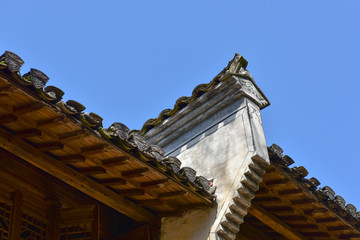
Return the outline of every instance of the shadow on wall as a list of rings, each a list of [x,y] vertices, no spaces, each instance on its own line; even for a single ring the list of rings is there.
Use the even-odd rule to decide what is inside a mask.
[[[162,219],[161,236],[161,240],[185,240],[183,239],[192,240],[206,240],[209,236],[211,228],[215,221],[216,220],[217,206],[211,208],[198,210],[194,210],[187,212],[181,217],[171,217]]]

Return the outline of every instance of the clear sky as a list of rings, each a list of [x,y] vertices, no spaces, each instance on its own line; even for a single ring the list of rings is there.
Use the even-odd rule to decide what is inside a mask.
[[[199,84],[209,82],[232,58],[235,52],[241,53],[249,62],[248,68],[258,85],[270,100],[271,106],[261,111],[268,145],[277,142],[294,161],[296,166],[302,165],[324,185],[329,185],[348,202],[360,208],[360,140],[359,81],[360,31],[360,0],[331,1],[327,0],[307,1],[270,0],[256,1],[114,1],[37,1],[22,0],[14,1],[0,0],[1,29],[0,34],[0,51],[10,50],[20,55],[26,62],[22,69],[22,75],[32,67],[40,69],[50,77],[49,85],[54,85],[65,91],[64,100],[74,99],[85,105],[88,112],[95,112],[103,117],[105,127],[116,121],[124,123],[132,129],[139,129],[146,120],[157,116],[164,109],[172,107],[178,97],[191,95],[192,89]]]

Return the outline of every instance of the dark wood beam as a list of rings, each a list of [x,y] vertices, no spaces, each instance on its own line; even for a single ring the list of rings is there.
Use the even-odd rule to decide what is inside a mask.
[[[294,212],[294,208],[289,206],[274,206],[272,207],[267,207],[267,210],[270,212],[274,212],[278,213],[279,212],[283,213],[285,212],[292,213]]]
[[[13,109],[13,113],[16,115],[20,115],[32,112],[39,110],[44,107],[44,104],[40,102],[35,102],[30,104],[18,107]]]
[[[293,200],[291,201],[292,205],[308,205],[316,201],[312,199],[299,199],[297,200]]]
[[[85,157],[81,155],[76,154],[74,155],[61,156],[57,157],[57,160],[63,163],[63,164],[67,164],[79,162],[83,162],[87,159]]]
[[[126,180],[121,178],[109,178],[107,179],[97,179],[97,183],[98,182],[103,185],[106,186],[113,186],[124,185],[126,184]]]
[[[265,181],[265,185],[268,186],[274,186],[286,184],[290,181],[286,179],[275,179],[277,180],[273,180]]]
[[[59,216],[58,211],[58,207],[55,205],[51,205],[50,210],[49,216],[50,215],[49,219],[50,221],[49,226],[49,230],[48,235],[49,239],[58,239],[59,233],[58,224]]]
[[[33,129],[29,129],[18,131],[16,131],[15,134],[16,135],[20,138],[25,138],[41,136],[42,134],[43,133],[39,130],[35,128],[31,128]]]
[[[330,231],[339,231],[348,230],[352,229],[350,227],[346,225],[343,225],[341,226],[327,227],[327,230]]]
[[[57,117],[41,121],[37,122],[36,125],[38,127],[49,127],[56,126],[60,123],[66,121],[64,120],[65,118],[61,116],[59,117]]]
[[[110,168],[122,165],[125,165],[130,158],[127,156],[120,156],[122,157],[118,157],[102,160],[102,165],[107,168]]]
[[[283,222],[259,205],[252,203],[252,205],[248,208],[248,212],[262,222],[277,232],[291,240],[304,240],[305,238],[298,232]]]
[[[348,234],[343,234],[339,236],[339,239],[347,239],[356,238],[360,238],[360,234],[356,233],[350,233]]]
[[[10,114],[6,114],[8,115],[4,115],[0,116],[0,122],[1,126],[3,124],[9,123],[16,122],[18,118],[17,117],[17,116]]]
[[[3,93],[8,94],[13,92],[17,89],[12,85],[5,85],[7,86],[0,87],[0,93]]]
[[[22,210],[21,210],[23,202],[22,196],[20,192],[18,191],[17,191],[12,194],[12,198],[13,202],[12,211],[10,221],[10,240],[16,240],[20,239],[20,234],[21,234],[19,226],[21,226],[22,214]]]
[[[139,200],[135,202],[140,206],[145,206],[147,207],[152,206],[159,206],[163,205],[163,202],[161,200],[157,199],[153,199],[149,200]]]
[[[46,143],[36,144],[36,147],[41,151],[45,151],[56,150],[63,149],[64,145],[58,142],[48,142],[50,143]]]
[[[317,223],[324,223],[335,222],[339,220],[338,218],[334,217],[329,217],[327,218],[321,218],[317,219],[317,218],[315,219]]]
[[[291,227],[298,230],[315,230],[319,228],[320,227],[316,224],[291,224]]]
[[[270,240],[271,238],[266,235],[266,234],[256,227],[249,223],[245,222],[240,225],[240,230],[238,234],[237,235],[237,239],[244,240],[242,239],[257,240]]]
[[[118,190],[116,191],[119,195],[128,197],[133,196],[140,196],[145,194],[144,190],[143,189],[139,189],[135,188],[137,189],[130,189]]]
[[[65,165],[58,161],[26,142],[25,142],[14,135],[5,130],[0,127],[0,146],[6,150],[17,155],[26,161],[75,188],[79,190],[114,209],[119,212],[139,222],[150,222],[157,221],[158,217],[148,211],[119,195],[107,188]]]
[[[81,130],[65,133],[59,135],[59,141],[63,142],[67,142],[78,139],[84,137],[85,133],[86,134],[85,130],[81,129]]]
[[[307,237],[308,238],[315,238],[319,237],[323,239],[325,238],[326,239],[334,239],[332,238],[331,238],[329,233],[325,232],[315,231],[317,232],[302,232],[303,236]]]
[[[93,166],[95,167],[89,167],[79,168],[77,169],[79,172],[84,174],[87,175],[103,174],[107,172],[107,170],[103,168],[98,166]]]
[[[280,203],[281,201],[281,199],[277,197],[273,197],[271,196],[269,197],[258,197],[252,200],[255,202],[260,203]]]
[[[143,176],[143,172],[144,173],[148,171],[150,170],[147,168],[138,168],[138,169],[123,171],[121,172],[121,176],[125,178],[133,178]]]
[[[182,191],[182,190],[180,191],[169,192],[161,193],[159,195],[159,199],[167,199],[176,198],[185,194],[186,194],[186,191]]]
[[[286,215],[284,216],[279,216],[278,219],[282,221],[289,222],[300,222],[298,221],[302,222],[306,221],[306,217],[302,215]]]
[[[162,180],[157,180],[146,182],[141,183],[140,186],[143,188],[147,188],[147,189],[151,188],[155,188],[163,185],[168,182],[168,179],[160,179]]]
[[[105,152],[106,150],[106,145],[104,144],[100,144],[92,146],[82,148],[81,150],[81,154],[86,155],[84,156],[92,155]]]
[[[279,195],[281,196],[290,195],[301,194],[304,192],[300,189],[288,189],[290,190],[285,190],[279,191]]]

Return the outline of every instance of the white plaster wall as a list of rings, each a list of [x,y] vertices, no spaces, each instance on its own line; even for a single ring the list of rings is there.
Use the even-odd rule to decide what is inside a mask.
[[[199,240],[206,239],[209,235],[211,227],[216,217],[216,208],[210,208],[203,210],[195,210],[188,212],[181,218],[177,217],[162,218],[161,240]]]
[[[249,151],[248,145],[251,141],[247,141],[246,126],[246,114],[244,117],[245,109],[245,107],[236,114],[236,118],[231,122],[224,126],[222,121],[219,125],[218,130],[209,136],[205,137],[192,147],[183,151],[177,156],[181,161],[183,166],[190,166],[197,170],[197,175],[202,175],[208,178],[215,178],[215,182],[217,187],[216,194],[218,203],[221,203],[223,197],[234,180],[234,177],[239,170],[240,165],[247,155]]]
[[[189,239],[204,240],[209,239],[210,232],[215,240],[216,232],[219,228],[222,220],[233,198],[241,184],[240,182],[244,173],[251,161],[252,156],[257,155],[268,161],[267,148],[262,125],[259,107],[244,97],[222,110],[216,115],[207,119],[193,129],[163,148],[167,150],[173,149],[172,154],[177,153],[177,157],[181,160],[183,166],[190,166],[197,171],[197,175],[201,175],[210,178],[215,178],[217,201],[218,206],[209,212],[191,212],[180,218],[165,218],[162,222],[162,239],[180,240]],[[173,233],[174,229],[177,229],[178,233]],[[177,146],[178,142],[183,144]]]

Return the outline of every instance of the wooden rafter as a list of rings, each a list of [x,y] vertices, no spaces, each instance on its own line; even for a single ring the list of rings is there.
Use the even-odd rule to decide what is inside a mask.
[[[277,232],[291,240],[301,240],[305,239],[301,234],[283,222],[266,210],[260,206],[254,203],[252,203],[252,204],[248,209],[249,213],[268,226]]]
[[[279,191],[275,191],[270,188],[268,192],[280,198],[282,203],[288,206],[293,206],[295,211],[294,213],[298,215],[303,216],[305,221],[312,224],[318,224],[319,228],[319,231],[330,234],[329,238],[333,239],[337,239],[338,237],[337,233],[335,232],[328,231],[327,227],[319,223],[335,222],[339,221],[343,223],[343,225],[348,226],[358,234],[360,234],[359,228],[354,227],[348,222],[336,213],[326,205],[318,201],[316,197],[309,192],[304,186],[298,184],[297,180],[288,175],[284,170],[276,166],[272,166],[274,170],[284,176],[289,180],[289,184],[291,183],[298,187],[303,194],[307,197],[307,199],[303,198],[304,199],[298,201],[290,200],[281,196],[291,194],[298,194],[298,190],[292,192],[286,192],[286,193]],[[316,213],[323,213],[327,212],[328,211],[335,215],[337,217],[316,218],[318,217],[312,216]],[[304,210],[299,206],[303,205],[306,206],[313,205],[318,202],[319,207],[315,207],[311,210]],[[286,219],[280,219],[285,220]]]
[[[137,221],[146,222],[156,221],[157,217],[148,211],[140,207],[109,189],[70,168],[31,145],[5,130],[0,127],[0,146],[10,152],[12,152],[26,161],[48,173],[58,178],[68,184],[76,188],[90,196],[120,212],[121,213],[130,217]]]
[[[16,94],[23,94],[26,101],[21,102],[24,105],[17,105],[10,103],[2,104],[2,108],[8,112],[3,114],[4,118],[0,117],[0,125],[5,124],[3,129],[10,133],[14,133],[12,129],[14,125],[5,125],[9,123],[23,124],[27,126],[22,129],[37,129],[41,134],[41,139],[46,140],[42,143],[37,137],[33,142],[27,138],[37,135],[36,130],[32,133],[28,135],[23,135],[25,139],[17,138],[36,148],[38,146],[43,149],[38,149],[59,163],[74,170],[88,166],[100,166],[105,168],[109,177],[119,176],[120,178],[124,173],[125,184],[130,187],[143,190],[142,192],[145,198],[159,199],[158,187],[163,187],[167,189],[168,185],[173,186],[172,191],[184,191],[192,197],[201,202],[208,207],[211,203],[210,200],[198,193],[192,188],[183,184],[171,176],[169,176],[160,169],[154,168],[152,164],[137,157],[126,151],[117,145],[100,138],[97,134],[86,128],[77,121],[71,117],[66,115],[50,104],[42,101],[26,89],[15,87]],[[111,191],[111,186],[122,185],[122,182],[107,183],[101,184],[102,179],[108,178],[102,175],[100,180],[98,176],[89,176],[89,179],[97,183]],[[169,201],[164,201],[164,209],[170,211],[178,209],[178,205],[173,200]],[[164,179],[148,181],[143,179],[139,181],[139,177],[141,178],[148,174],[154,174]],[[85,144],[71,144],[78,139],[83,138],[94,140]],[[6,77],[0,76],[2,81],[7,82],[11,85],[14,83]],[[124,170],[117,167],[129,164],[130,169]],[[105,153],[108,159],[101,159],[100,154]],[[11,94],[6,97],[18,97]],[[115,153],[111,158],[109,152]],[[34,115],[29,115],[36,111],[39,111]],[[60,130],[59,126],[67,126]],[[49,119],[43,119],[45,115]],[[140,173],[138,169],[144,172]],[[132,166],[136,166],[135,170]],[[76,164],[82,162],[82,164]]]

